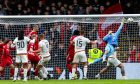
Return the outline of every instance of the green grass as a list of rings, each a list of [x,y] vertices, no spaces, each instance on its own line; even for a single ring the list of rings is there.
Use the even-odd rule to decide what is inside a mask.
[[[26,82],[20,81],[12,82],[12,80],[0,80],[0,84],[140,84],[140,80],[47,80],[43,81],[35,80],[30,80]]]

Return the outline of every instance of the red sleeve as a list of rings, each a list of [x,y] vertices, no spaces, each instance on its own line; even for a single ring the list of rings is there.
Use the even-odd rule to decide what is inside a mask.
[[[3,48],[3,55],[6,56],[10,56],[10,51],[5,45]]]

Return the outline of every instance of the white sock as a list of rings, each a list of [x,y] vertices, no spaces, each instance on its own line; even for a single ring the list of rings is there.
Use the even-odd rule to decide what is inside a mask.
[[[72,68],[72,77],[74,77],[75,76],[76,68]]]
[[[18,69],[19,68],[15,68],[14,73],[14,79],[16,80],[17,79]]]
[[[42,69],[45,74],[48,75],[48,71],[47,70],[43,65]]]
[[[43,78],[45,78],[44,75],[42,68],[39,72],[40,76]]]
[[[28,77],[27,76],[27,69],[24,69],[24,78]]]
[[[83,69],[84,71],[84,77],[87,77],[87,71],[88,67],[86,66],[85,65]]]

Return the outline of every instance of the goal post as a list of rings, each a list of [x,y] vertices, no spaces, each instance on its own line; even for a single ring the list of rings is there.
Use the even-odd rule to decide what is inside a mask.
[[[39,29],[38,34],[44,33],[46,34],[46,38],[50,43],[50,52],[52,57],[50,62],[46,65],[49,71],[49,72],[54,79],[67,79],[69,78],[68,71],[66,68],[66,53],[68,46],[70,37],[71,37],[74,30],[83,30],[86,32],[85,37],[89,38],[90,40],[94,40],[98,39],[99,43],[96,47],[100,49],[104,52],[105,44],[103,44],[101,40],[106,33],[110,30],[112,30],[115,32],[118,28],[121,22],[121,19],[124,18],[127,20],[129,18],[133,18],[134,22],[128,22],[126,21],[121,32],[119,39],[119,45],[120,49],[118,51],[117,55],[120,61],[121,60],[126,66],[126,74],[127,74],[131,75],[136,74],[137,66],[136,68],[133,66],[138,65],[136,64],[140,62],[140,51],[139,53],[140,47],[139,49],[140,43],[140,30],[139,28],[140,14],[112,14],[110,15],[106,14],[104,15],[34,15],[8,16],[0,16],[0,38],[2,38],[6,37],[13,40],[17,35],[19,30],[23,29],[25,31],[25,35],[28,35],[29,33],[32,29],[33,25],[39,25]],[[88,70],[88,78],[90,79],[94,79],[96,74],[99,72],[101,68],[105,67],[106,63],[99,63],[95,64],[89,65]],[[117,71],[119,70],[112,67],[108,72],[101,77],[103,79],[119,79],[118,75],[119,76],[120,72]],[[82,79],[83,75],[82,70],[83,68],[79,65],[78,72],[79,79]],[[9,79],[9,68],[5,68],[5,79]],[[129,69],[131,64],[136,70],[133,71],[133,74],[129,73],[130,71]],[[86,51],[87,53],[89,48],[90,50],[93,46],[88,45]],[[12,54],[13,58],[15,57],[15,53],[13,50]],[[131,79],[136,79],[139,77],[134,77]],[[88,57],[88,52],[87,55]]]

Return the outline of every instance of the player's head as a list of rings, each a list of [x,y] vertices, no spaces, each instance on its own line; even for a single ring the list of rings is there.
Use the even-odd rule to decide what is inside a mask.
[[[79,36],[77,35],[79,35],[79,31],[77,30],[76,29],[73,33],[73,35]]]
[[[18,40],[23,40],[24,38],[24,31],[22,30],[20,30],[18,34]]]
[[[4,42],[4,44],[10,44],[8,45],[12,44],[12,40],[10,39],[6,39]]]
[[[38,31],[39,30],[39,26],[37,25],[33,25],[33,29],[34,31]]]
[[[80,30],[80,35],[84,35],[86,33],[82,30]]]
[[[39,36],[40,40],[45,39],[45,34],[42,34]]]

